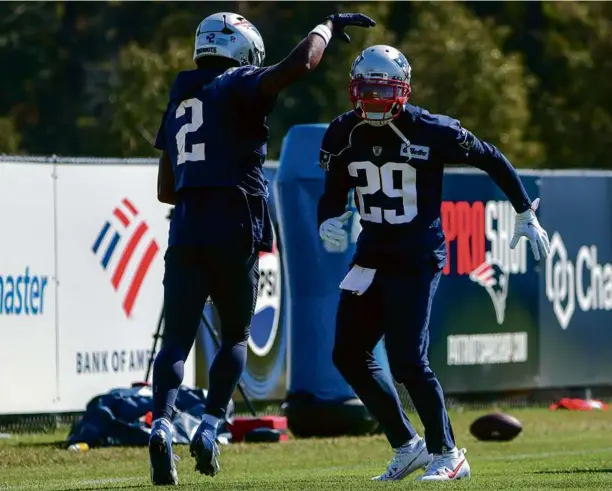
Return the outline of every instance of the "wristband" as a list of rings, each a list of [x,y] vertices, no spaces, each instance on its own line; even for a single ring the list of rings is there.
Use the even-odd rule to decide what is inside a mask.
[[[327,26],[323,24],[319,24],[308,34],[316,34],[323,38],[325,42],[326,47],[330,41],[332,36],[332,32],[331,31]]]

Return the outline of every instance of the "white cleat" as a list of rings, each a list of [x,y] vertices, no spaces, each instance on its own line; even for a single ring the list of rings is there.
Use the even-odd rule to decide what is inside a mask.
[[[465,456],[467,449],[456,449],[442,454],[434,454],[432,462],[428,465],[424,474],[416,479],[419,481],[445,481],[471,478],[471,470],[468,462]]]
[[[424,439],[419,438],[415,443],[408,443],[396,449],[395,454],[388,467],[385,473],[376,477],[371,480],[380,481],[387,481],[400,480],[417,470],[425,467],[433,460],[427,450]]]

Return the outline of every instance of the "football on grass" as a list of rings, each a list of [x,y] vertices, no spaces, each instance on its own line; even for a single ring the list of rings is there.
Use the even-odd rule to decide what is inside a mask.
[[[507,414],[498,412],[488,414],[480,417],[473,422],[470,428],[471,434],[480,441],[510,441],[520,434],[522,430],[522,426],[519,420]]]

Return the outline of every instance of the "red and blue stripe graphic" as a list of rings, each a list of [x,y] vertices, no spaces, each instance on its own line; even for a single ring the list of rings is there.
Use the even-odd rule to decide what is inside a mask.
[[[118,291],[124,280],[130,282],[125,292],[122,306],[126,316],[130,317],[138,296],[140,289],[148,271],[159,249],[157,242],[152,237],[139,257],[135,258],[138,247],[142,242],[149,228],[144,220],[138,221],[139,212],[130,200],[125,197],[113,211],[113,215],[124,230],[119,231],[114,230],[110,220],[106,221],[92,247],[92,252],[97,256],[100,251],[100,263],[103,269],[107,269],[116,252],[119,252],[119,258],[114,267],[110,280],[114,290]],[[134,273],[126,276],[127,268],[136,261]],[[118,248],[124,236],[128,239],[125,244]],[[101,247],[103,243],[107,243],[106,248]],[[112,234],[109,241],[104,240]]]

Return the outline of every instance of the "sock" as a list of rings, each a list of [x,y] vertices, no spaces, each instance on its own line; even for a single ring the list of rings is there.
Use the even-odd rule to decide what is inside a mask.
[[[415,436],[399,447],[397,448],[408,449],[414,446],[420,441],[421,437],[417,434]]]
[[[459,452],[457,447],[455,446],[453,449],[447,450],[443,452],[443,455],[451,457],[456,458],[459,456]]]

